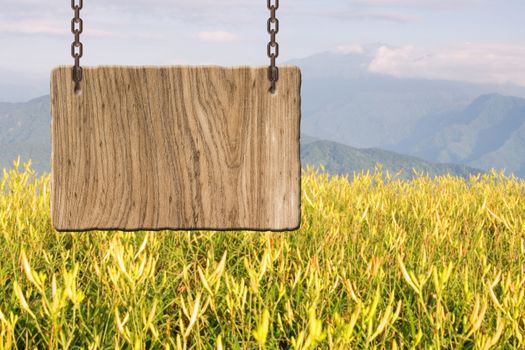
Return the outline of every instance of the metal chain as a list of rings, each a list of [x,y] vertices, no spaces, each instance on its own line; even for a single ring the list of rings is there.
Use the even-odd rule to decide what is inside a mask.
[[[267,29],[270,36],[270,42],[268,43],[267,50],[268,57],[270,58],[270,65],[268,71],[268,78],[270,82],[270,92],[274,93],[276,89],[276,84],[279,79],[279,70],[276,64],[276,59],[279,55],[279,45],[276,40],[276,36],[279,31],[279,21],[276,17],[276,11],[279,7],[279,0],[273,0],[276,2],[272,5],[272,0],[268,0],[267,4],[271,14],[267,24]]]
[[[78,0],[78,5],[75,0],[71,0],[71,6],[74,11],[75,15],[71,22],[71,31],[74,35],[74,41],[71,47],[71,54],[74,59],[74,66],[72,70],[72,78],[75,85],[74,92],[78,94],[80,91],[80,83],[83,78],[83,70],[80,64],[80,59],[83,55],[83,45],[80,41],[80,35],[83,31],[83,22],[80,16],[80,11],[83,7],[83,0]]]
[[[279,0],[273,0],[276,3],[272,4],[272,0],[268,0],[267,2],[267,6],[271,14],[267,24],[267,29],[270,36],[270,41],[267,47],[267,53],[270,60],[270,65],[268,69],[268,78],[270,82],[270,91],[273,93],[276,89],[276,84],[279,79],[279,70],[276,64],[276,59],[279,55],[279,45],[276,40],[276,36],[279,31],[279,21],[276,16],[276,12],[279,7]],[[72,78],[75,84],[75,93],[80,92],[80,83],[83,77],[83,70],[80,64],[80,59],[83,55],[83,45],[80,39],[80,35],[83,31],[83,22],[80,16],[80,11],[83,7],[83,0],[77,0],[80,2],[77,5],[76,0],[71,0],[71,6],[74,11],[75,15],[71,22],[71,31],[74,35],[74,41],[71,47],[71,54],[75,61],[72,71]]]

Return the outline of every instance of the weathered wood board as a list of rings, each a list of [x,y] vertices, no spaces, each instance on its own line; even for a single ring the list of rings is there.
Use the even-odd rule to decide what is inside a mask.
[[[51,211],[53,226],[60,231],[113,230],[188,230],[192,229],[215,230],[294,230],[300,226],[300,106],[301,72],[296,66],[281,66],[277,93],[270,95],[266,68],[202,66],[142,67],[101,66],[84,68],[81,95],[74,95],[70,67],[62,66],[53,70],[51,80],[52,130],[52,176]]]

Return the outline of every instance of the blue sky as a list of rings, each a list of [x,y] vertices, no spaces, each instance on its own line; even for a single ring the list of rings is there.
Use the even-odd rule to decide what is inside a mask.
[[[525,0],[520,0],[282,0],[278,15],[281,21],[281,31],[278,36],[281,47],[280,63],[325,51],[360,54],[368,43],[381,43],[368,70],[405,77],[440,78],[480,82],[511,83],[525,86]],[[269,14],[264,0],[147,0],[86,0],[82,13],[85,23],[82,39],[85,46],[83,65],[111,64],[150,65],[185,64],[258,65],[266,64],[266,20]],[[47,93],[49,73],[54,66],[73,63],[70,57],[70,21],[73,14],[68,0],[0,0],[0,94],[0,100],[21,100]]]

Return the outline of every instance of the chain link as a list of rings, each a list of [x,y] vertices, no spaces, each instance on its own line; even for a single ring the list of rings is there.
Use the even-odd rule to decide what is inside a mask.
[[[279,21],[276,16],[276,12],[279,7],[279,0],[275,0],[272,4],[272,0],[268,0],[267,2],[270,13],[270,18],[268,19],[267,28],[268,32],[270,35],[270,42],[268,43],[267,50],[268,57],[270,58],[270,65],[268,69],[268,78],[270,82],[270,92],[274,93],[276,89],[276,84],[279,79],[279,70],[276,64],[276,59],[279,55],[279,45],[276,40],[276,36],[279,31]]]
[[[267,47],[267,54],[270,59],[270,65],[268,69],[268,78],[270,82],[270,91],[273,93],[276,89],[276,84],[279,79],[279,70],[276,64],[276,60],[279,55],[279,45],[276,40],[276,36],[279,31],[279,21],[276,16],[276,12],[279,7],[279,0],[267,0],[267,6],[270,11],[270,17],[267,23],[267,30],[270,35],[270,41]],[[74,59],[74,66],[72,70],[72,78],[75,84],[75,91],[76,93],[80,92],[80,83],[83,78],[83,70],[80,64],[80,59],[83,55],[83,45],[80,39],[80,35],[83,31],[83,22],[80,16],[80,11],[83,7],[83,0],[71,0],[71,5],[75,15],[71,22],[71,31],[74,35],[74,41],[71,46],[71,54]]]
[[[71,46],[71,54],[74,59],[74,66],[72,70],[72,78],[75,85],[74,91],[78,94],[80,91],[80,83],[83,78],[83,70],[80,64],[80,59],[83,55],[83,45],[80,39],[80,35],[83,31],[83,22],[80,16],[80,11],[83,7],[83,0],[78,0],[78,5],[76,0],[71,0],[71,6],[74,11],[74,17],[71,22],[71,31],[74,35],[74,41]]]

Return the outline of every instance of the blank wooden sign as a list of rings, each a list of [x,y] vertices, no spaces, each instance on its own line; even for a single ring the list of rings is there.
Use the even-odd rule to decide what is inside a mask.
[[[244,229],[255,230],[294,230],[300,226],[300,95],[301,71],[295,66],[281,66],[277,92],[273,95],[268,92],[267,68],[199,66],[147,67],[102,67],[84,68],[81,95],[74,95],[70,67],[58,67],[52,73],[51,91],[52,113],[52,177],[51,210],[53,225],[58,231],[195,229],[224,230]]]

